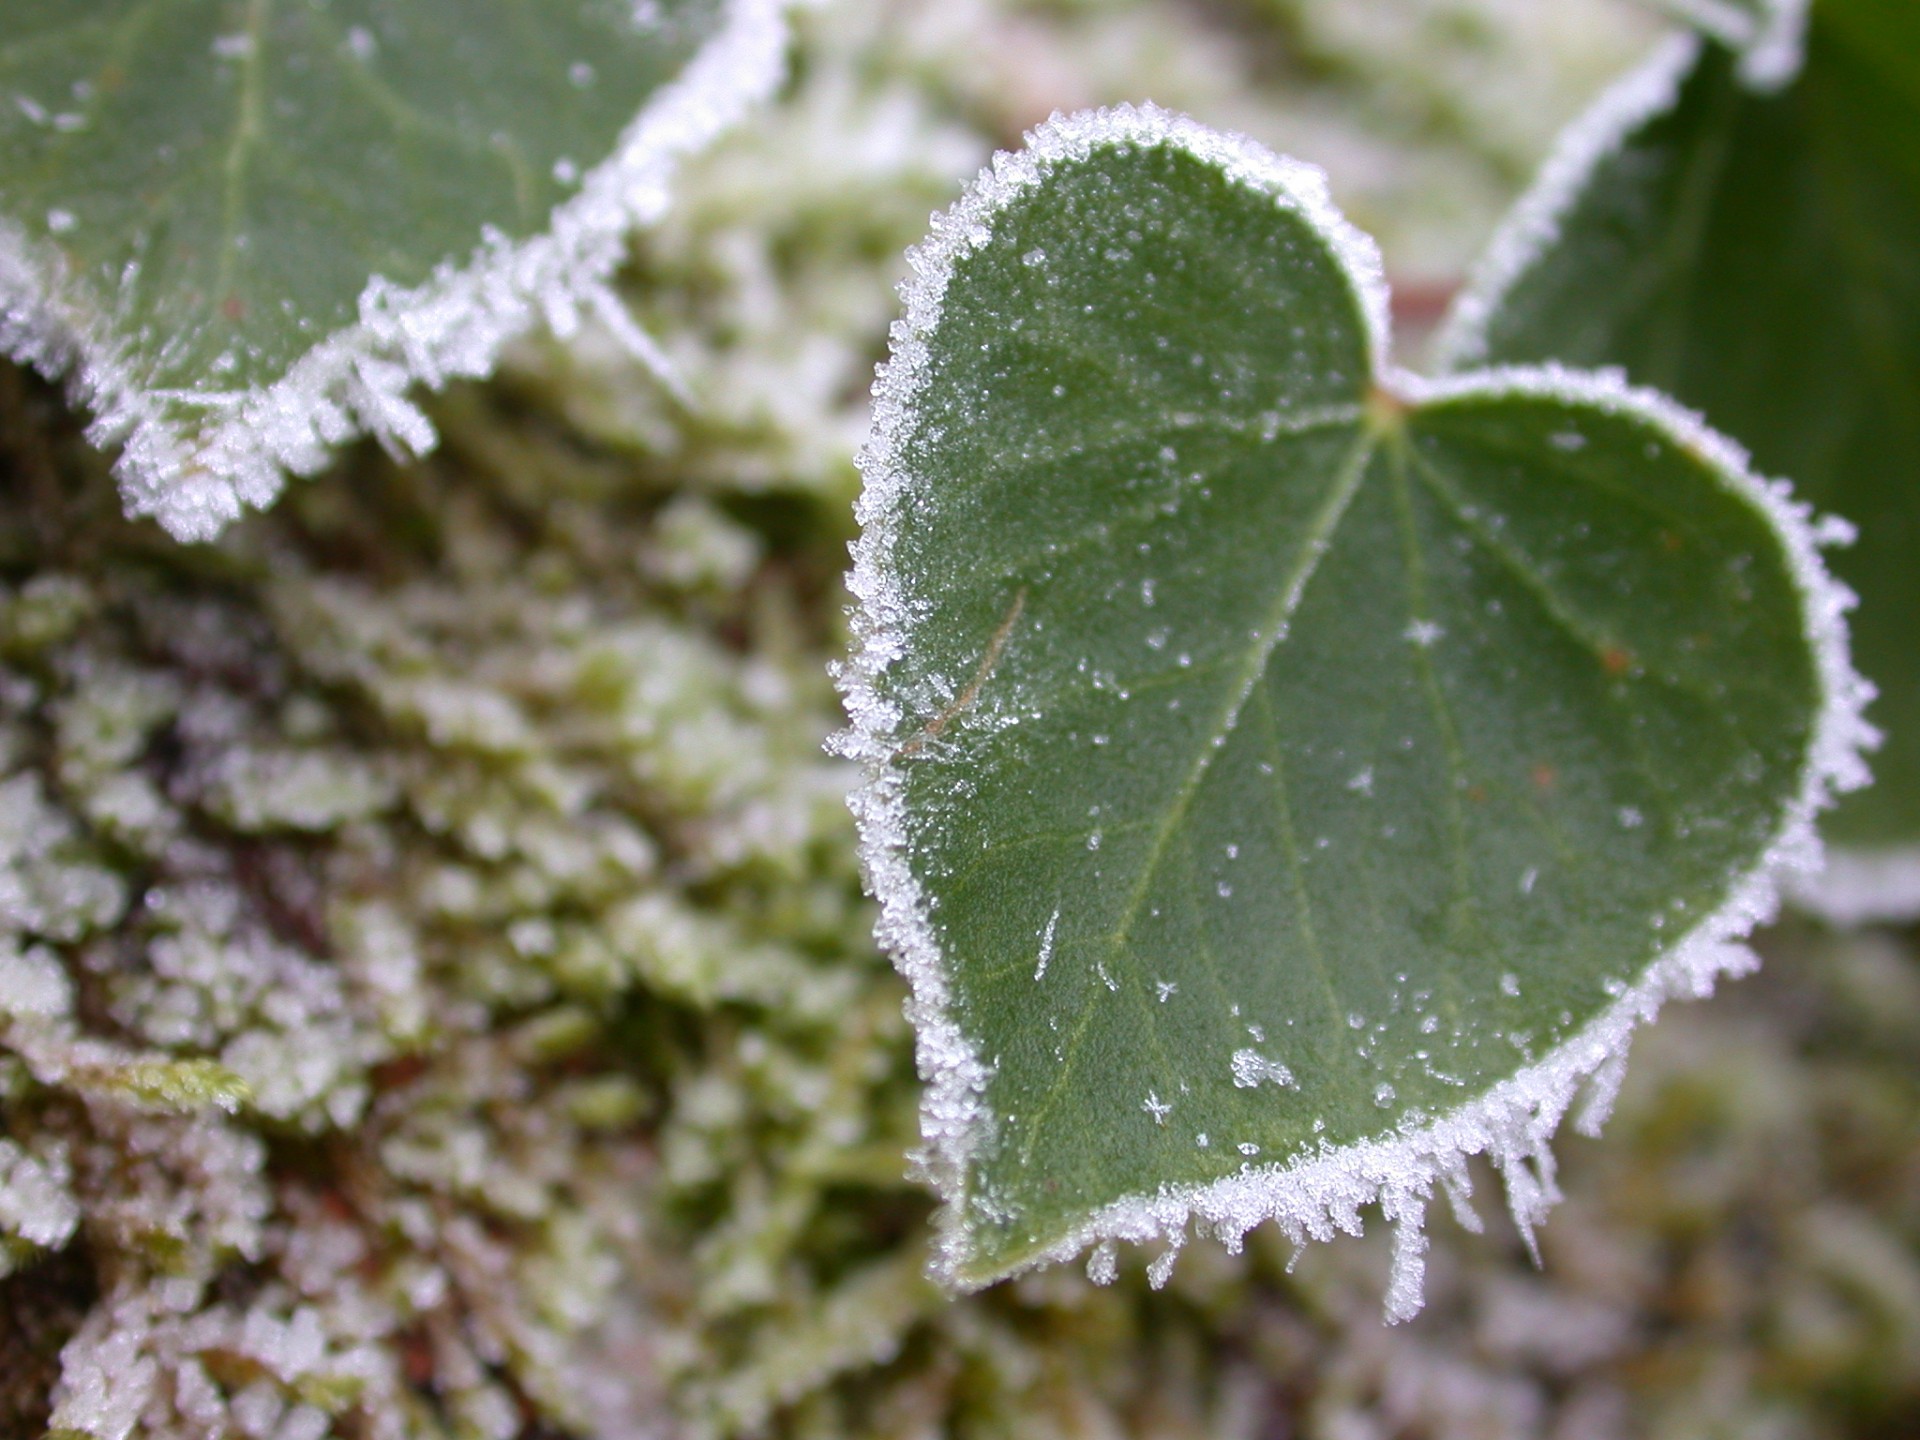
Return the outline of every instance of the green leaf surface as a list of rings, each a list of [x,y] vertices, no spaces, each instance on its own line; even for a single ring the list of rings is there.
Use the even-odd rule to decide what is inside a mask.
[[[1920,915],[1920,568],[1913,561],[1920,534],[1920,7],[1909,0],[1825,0],[1813,10],[1803,71],[1785,90],[1756,90],[1743,81],[1739,56],[1715,45],[1688,45],[1662,53],[1574,129],[1536,191],[1522,205],[1454,318],[1451,349],[1461,363],[1545,361],[1624,366],[1633,381],[1665,389],[1750,448],[1759,470],[1790,477],[1800,495],[1855,522],[1859,540],[1833,558],[1834,570],[1863,600],[1852,624],[1854,656],[1881,693],[1869,714],[1888,737],[1874,763],[1877,784],[1846,800],[1822,825],[1836,854],[1827,878],[1807,891],[1810,901],[1846,918]]]
[[[1627,1031],[1676,984],[1696,988],[1743,958],[1733,939],[1772,903],[1768,874],[1800,842],[1829,783],[1858,771],[1839,616],[1800,515],[1744,473],[1733,450],[1653,398],[1570,371],[1498,372],[1431,387],[1382,369],[1384,299],[1371,246],[1333,212],[1317,172],[1151,110],[1056,120],[982,179],[923,247],[880,394],[853,579],[862,649],[847,679],[853,752],[870,773],[855,805],[886,942],[915,986],[930,1172],[946,1198],[942,1274],[969,1287],[1107,1239],[1181,1239],[1191,1219],[1231,1240],[1269,1216],[1300,1238],[1356,1224],[1356,1206],[1380,1198],[1404,1237],[1389,1313],[1418,1305],[1419,1208],[1469,1152],[1494,1154],[1525,1224],[1541,1214],[1546,1141],[1583,1077],[1620,1059]]]
[[[512,0],[8,0],[0,51],[0,344],[50,368],[73,365],[106,438],[128,437],[121,476],[131,510],[153,513],[180,535],[200,537],[277,491],[282,469],[315,469],[331,443],[366,429],[419,448],[432,434],[403,398],[408,381],[484,372],[501,342],[542,312],[564,327],[600,298],[629,226],[659,209],[668,164],[773,83],[779,50],[779,0],[595,0],[547,5]]]

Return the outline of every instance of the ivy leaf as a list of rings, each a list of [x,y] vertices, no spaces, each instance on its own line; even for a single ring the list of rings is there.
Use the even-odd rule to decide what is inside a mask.
[[[331,446],[364,431],[416,451],[432,445],[432,427],[404,396],[409,384],[484,374],[504,341],[544,316],[565,334],[590,309],[646,348],[605,287],[631,226],[658,213],[671,165],[771,87],[779,68],[782,0],[590,0],[549,6],[482,0],[9,0],[0,71],[0,350],[52,372],[71,371],[100,443],[125,442],[118,473],[129,512],[151,514],[180,538],[209,538],[246,506],[270,503],[287,473],[317,470]]]
[[[868,767],[855,807],[885,942],[912,983],[924,1097],[925,1165],[945,1197],[938,1273],[965,1288],[1114,1239],[1181,1241],[1192,1223],[1230,1241],[1270,1217],[1298,1240],[1358,1225],[1358,1206],[1379,1199],[1401,1238],[1389,1314],[1418,1307],[1421,1207],[1479,1151],[1502,1165],[1523,1227],[1553,1196],[1547,1140],[1586,1076],[1615,1083],[1629,1031],[1665,998],[1750,963],[1737,939],[1772,906],[1772,875],[1811,844],[1810,816],[1833,785],[1859,781],[1857,699],[1838,614],[1803,512],[1747,474],[1735,449],[1653,395],[1566,370],[1501,370],[1428,386],[1384,367],[1384,292],[1373,248],[1332,210],[1319,173],[1158,111],[1125,109],[1054,121],[988,171],[917,253],[868,449],[853,578],[860,650],[843,679],[854,727],[841,744]]]
[[[1624,366],[1634,381],[1664,388],[1749,447],[1760,470],[1791,477],[1800,494],[1858,524],[1858,542],[1834,558],[1835,571],[1863,600],[1852,626],[1855,656],[1880,693],[1871,715],[1886,734],[1873,788],[1846,800],[1822,825],[1835,854],[1825,875],[1798,890],[1804,900],[1840,920],[1920,916],[1920,662],[1912,640],[1920,583],[1912,552],[1920,527],[1920,8],[1906,0],[1824,0],[1812,13],[1803,69],[1787,88],[1751,84],[1742,53],[1689,40],[1666,48],[1572,129],[1534,192],[1521,203],[1453,317],[1446,347],[1458,362],[1558,360]]]

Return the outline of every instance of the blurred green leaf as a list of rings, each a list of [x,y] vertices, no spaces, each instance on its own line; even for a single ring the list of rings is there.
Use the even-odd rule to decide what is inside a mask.
[[[777,54],[777,0],[590,0],[545,6],[509,0],[11,0],[0,45],[0,347],[49,367],[74,364],[106,434],[130,436],[121,475],[131,510],[155,513],[179,535],[203,538],[246,504],[271,499],[283,468],[315,469],[332,443],[365,429],[417,447],[432,434],[403,398],[409,381],[484,372],[500,342],[543,311],[565,325],[617,261],[624,229],[659,204],[667,163],[771,82]]]

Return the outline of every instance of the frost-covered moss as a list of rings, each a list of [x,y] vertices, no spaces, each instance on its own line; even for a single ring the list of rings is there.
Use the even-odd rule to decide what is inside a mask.
[[[826,759],[855,447],[904,249],[986,154],[1055,107],[1151,95],[1325,162],[1403,274],[1449,276],[1557,118],[1643,28],[1607,3],[1494,5],[923,3],[810,12],[791,94],[688,173],[676,213],[638,245],[630,295],[677,369],[678,399],[592,333],[567,350],[527,344],[503,382],[441,401],[442,452],[415,466],[363,452],[207,548],[120,521],[104,470],[48,390],[0,372],[0,1434],[309,1440],[690,1436],[1631,1436],[1900,1434],[1920,1427],[1920,1071],[1920,983],[1907,937],[1779,936],[1770,974],[1651,1033],[1605,1144],[1570,1148],[1571,1181],[1535,1275],[1512,1233],[1437,1236],[1426,1316],[1392,1332],[1377,1321],[1385,1254],[1371,1237],[1289,1260],[1270,1236],[1237,1261],[1193,1245],[1164,1292],[1054,1271],[955,1303],[921,1278],[928,1198],[904,1173],[918,1103],[899,985],[870,944],[838,766]],[[1478,76],[1487,56],[1539,64],[1497,97]]]

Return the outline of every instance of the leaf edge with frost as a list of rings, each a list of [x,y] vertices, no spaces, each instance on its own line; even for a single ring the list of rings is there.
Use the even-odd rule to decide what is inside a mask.
[[[881,906],[874,934],[907,981],[923,1093],[917,1171],[941,1197],[928,1271],[951,1291],[966,1292],[1093,1248],[1088,1274],[1103,1284],[1116,1276],[1116,1242],[1164,1244],[1148,1278],[1163,1285],[1190,1228],[1237,1250],[1246,1232],[1272,1219],[1295,1244],[1361,1230],[1360,1206],[1377,1202],[1394,1231],[1393,1266],[1384,1303],[1388,1321],[1407,1320],[1422,1306],[1425,1208],[1440,1187],[1465,1221],[1465,1161],[1484,1152],[1502,1172],[1514,1220],[1527,1240],[1557,1199],[1551,1138],[1584,1090],[1576,1130],[1596,1134],[1623,1079],[1630,1035],[1670,998],[1706,996],[1720,977],[1749,974],[1759,962],[1743,938],[1775,913],[1784,876],[1818,867],[1822,849],[1813,818],[1839,793],[1867,782],[1862,753],[1875,739],[1861,712],[1872,690],[1850,666],[1844,617],[1855,598],[1827,575],[1818,551],[1846,528],[1818,524],[1785,484],[1754,475],[1743,450],[1661,393],[1628,386],[1620,376],[1551,366],[1503,367],[1425,381],[1388,363],[1388,292],[1376,245],[1339,214],[1320,170],[1150,104],[1055,115],[1028,135],[1020,152],[999,152],[908,257],[910,273],[874,388],[874,424],[857,460],[863,479],[849,581],[853,651],[835,673],[851,723],[831,748],[862,765],[865,779],[850,797],[867,885]],[[1348,278],[1367,328],[1373,383],[1417,405],[1461,395],[1557,397],[1636,417],[1706,458],[1775,528],[1800,600],[1821,694],[1797,791],[1750,871],[1730,878],[1722,905],[1643,969],[1640,979],[1576,1035],[1449,1115],[1388,1140],[1351,1145],[1328,1157],[1263,1166],[1210,1182],[1174,1184],[1108,1204],[1052,1244],[993,1275],[967,1274],[967,1164],[990,1121],[983,1098],[989,1072],[952,1013],[952,987],[920,884],[908,862],[905,787],[894,766],[899,711],[880,686],[886,670],[905,654],[902,600],[889,575],[899,501],[915,484],[903,454],[949,282],[959,258],[990,240],[995,215],[1052,169],[1111,145],[1179,147],[1312,224]]]
[[[721,27],[625,127],[611,154],[584,174],[577,192],[552,209],[546,229],[516,243],[489,229],[463,265],[442,261],[428,282],[405,288],[372,276],[357,300],[357,320],[319,340],[270,384],[244,392],[220,422],[190,437],[162,417],[154,394],[124,380],[123,349],[72,300],[61,261],[0,215],[0,354],[65,384],[72,403],[91,412],[86,437],[100,448],[122,447],[113,469],[128,517],[151,516],[178,541],[210,541],[249,508],[264,509],[276,500],[287,478],[311,475],[326,465],[336,447],[364,435],[414,457],[434,448],[434,426],[407,393],[417,382],[432,389],[490,373],[502,347],[543,320],[565,338],[590,314],[643,362],[663,370],[664,360],[607,283],[625,255],[625,237],[662,216],[678,163],[707,145],[774,92],[785,72],[786,16],[802,0],[727,0]]]
[[[1561,131],[1530,185],[1508,211],[1443,318],[1433,344],[1433,366],[1444,375],[1483,362],[1487,346],[1486,327],[1506,295],[1558,235],[1561,220],[1582,195],[1595,169],[1616,155],[1633,132],[1673,107],[1709,36],[1739,54],[1741,80],[1762,94],[1789,86],[1802,67],[1813,0],[1760,0],[1766,19],[1762,27],[1742,29],[1732,24],[1741,12],[1711,0],[1679,0],[1675,8],[1689,16],[1699,33],[1678,32],[1660,41],[1640,64],[1618,79]]]
[[[1734,0],[1668,0],[1666,8],[1701,32],[1742,55],[1741,76],[1749,86],[1764,92],[1777,90],[1790,83],[1802,65],[1810,0],[1753,0],[1749,6]]]
[[[1487,347],[1486,327],[1506,295],[1558,235],[1561,220],[1582,195],[1595,169],[1618,154],[1631,134],[1672,107],[1704,47],[1703,33],[1741,55],[1740,77],[1754,90],[1765,94],[1788,86],[1801,70],[1812,0],[1762,0],[1768,23],[1760,30],[1743,32],[1712,20],[1720,11],[1714,0],[1683,0],[1677,8],[1692,16],[1701,34],[1682,32],[1665,37],[1640,64],[1615,81],[1559,134],[1531,184],[1508,211],[1443,318],[1433,345],[1434,367],[1444,374],[1483,362]]]

